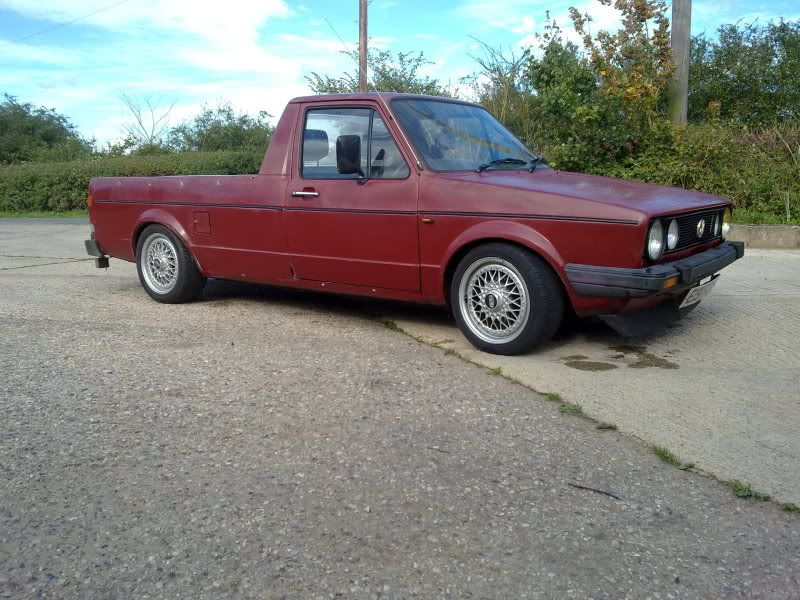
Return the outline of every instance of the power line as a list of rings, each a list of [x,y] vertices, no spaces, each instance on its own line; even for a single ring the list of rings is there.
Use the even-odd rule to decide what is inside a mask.
[[[116,3],[99,9],[95,11],[66,22],[57,24],[48,28],[31,33],[16,39],[11,40],[1,43],[0,47],[17,43],[48,32],[67,26],[95,15],[106,11],[126,3],[131,0],[122,0]]]
[[[352,59],[352,52],[347,45],[343,39],[335,29],[327,18],[323,17],[323,19],[327,24],[333,33],[334,33],[341,43],[345,50],[344,53]],[[367,84],[373,88],[373,91],[377,92],[375,85],[370,81],[368,73],[364,71],[363,74],[365,78],[366,78]],[[360,61],[355,61],[357,62],[359,75],[362,75],[362,69]]]

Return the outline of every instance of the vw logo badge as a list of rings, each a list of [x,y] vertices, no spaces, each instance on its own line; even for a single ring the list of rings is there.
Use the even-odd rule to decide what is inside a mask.
[[[497,305],[497,301],[496,297],[492,294],[488,294],[485,299],[487,307],[491,310],[495,309]]]
[[[702,238],[703,235],[705,230],[705,221],[706,220],[702,219],[698,222],[696,232],[698,238]]]

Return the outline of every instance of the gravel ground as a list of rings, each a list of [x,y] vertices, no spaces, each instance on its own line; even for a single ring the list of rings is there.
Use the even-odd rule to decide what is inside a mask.
[[[797,598],[800,590],[800,518],[773,504],[739,500],[719,482],[667,466],[634,439],[562,413],[542,396],[389,330],[366,317],[377,305],[238,284],[213,282],[200,302],[179,306],[156,305],[140,289],[133,267],[115,260],[108,272],[95,270],[89,261],[26,267],[9,258],[0,260],[0,540],[0,597],[29,598]],[[35,255],[67,260],[58,246],[58,235],[81,236],[84,228],[65,225],[38,239]],[[0,236],[0,254],[23,256],[24,237]],[[610,491],[614,497],[574,486]]]

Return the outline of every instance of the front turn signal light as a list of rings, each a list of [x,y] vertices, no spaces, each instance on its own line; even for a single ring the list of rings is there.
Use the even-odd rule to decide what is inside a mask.
[[[662,285],[662,289],[668,289],[674,287],[678,284],[679,277],[677,276],[673,276],[668,278],[664,281]]]
[[[93,204],[93,197],[91,193],[90,192],[87,196],[87,207],[91,207]]]

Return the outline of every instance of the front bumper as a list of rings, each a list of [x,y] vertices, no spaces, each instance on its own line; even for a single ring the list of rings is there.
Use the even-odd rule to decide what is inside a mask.
[[[744,242],[729,241],[709,250],[672,262],[639,269],[596,266],[592,265],[567,264],[565,268],[567,279],[576,294],[583,296],[627,298],[637,298],[650,296],[665,292],[670,292],[696,284],[701,280],[719,271],[744,255]],[[672,280],[677,276],[677,284]]]

